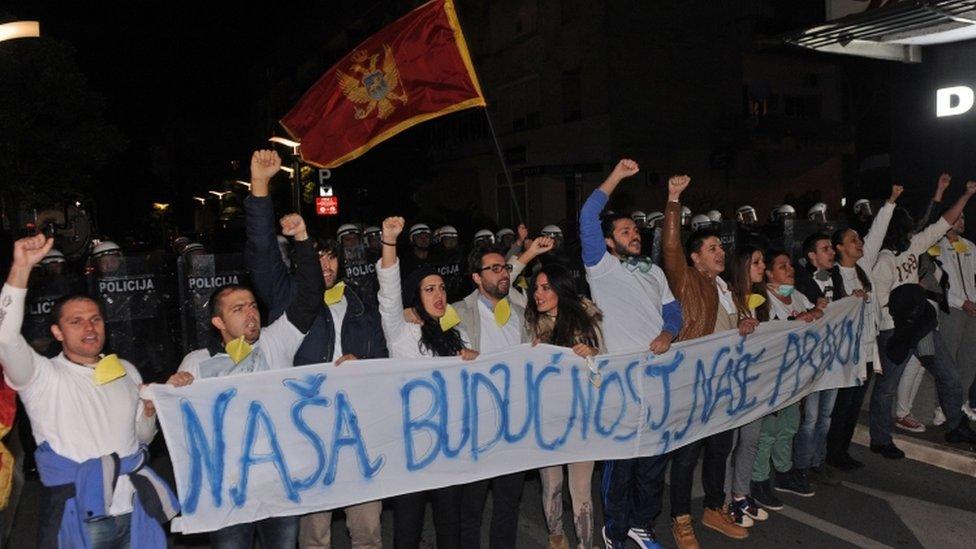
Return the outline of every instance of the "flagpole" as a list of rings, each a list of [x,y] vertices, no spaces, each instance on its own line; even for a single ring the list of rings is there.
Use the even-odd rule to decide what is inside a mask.
[[[513,207],[515,211],[520,225],[524,223],[523,217],[514,193],[513,183],[510,171],[507,165],[502,148],[496,133],[494,127],[487,105],[484,110],[490,133],[496,149],[504,173]]]

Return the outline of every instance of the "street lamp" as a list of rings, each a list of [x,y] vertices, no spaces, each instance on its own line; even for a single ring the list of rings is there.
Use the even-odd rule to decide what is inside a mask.
[[[292,148],[292,160],[293,168],[287,168],[282,165],[282,169],[292,174],[291,185],[292,207],[295,212],[301,213],[301,208],[299,200],[299,189],[301,182],[301,157],[299,151],[300,143],[296,141],[282,137],[275,136],[268,139],[271,142]]]
[[[39,21],[16,21],[3,24],[0,24],[0,41],[22,38],[39,37]]]

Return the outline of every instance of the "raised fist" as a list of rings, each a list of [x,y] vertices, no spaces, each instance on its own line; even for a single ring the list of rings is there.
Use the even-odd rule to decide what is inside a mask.
[[[621,179],[633,176],[639,172],[639,166],[637,162],[633,160],[624,158],[620,160],[611,174]]]
[[[25,237],[14,242],[14,251],[13,264],[20,267],[31,268],[40,262],[53,246],[54,242],[53,238],[48,238],[42,233],[29,237]]]
[[[676,196],[681,194],[688,186],[690,184],[691,178],[686,175],[675,175],[670,177],[668,183],[669,194]]]
[[[976,181],[967,181],[966,186],[966,190],[965,192],[970,195],[976,193]]]
[[[942,173],[939,178],[937,184],[938,189],[943,191],[950,185],[951,179],[951,175],[947,173]]]
[[[888,201],[893,203],[897,200],[904,191],[903,185],[893,184],[891,188],[891,195]]]
[[[394,242],[402,232],[405,225],[404,217],[392,216],[383,220],[382,227],[382,240],[386,242]]]
[[[277,173],[281,166],[281,160],[277,152],[272,150],[257,150],[252,155],[250,167],[251,177],[252,180],[267,181]]]
[[[294,214],[289,214],[281,218],[280,223],[283,235],[293,237],[297,240],[301,241],[307,239],[307,232],[304,220],[301,215],[293,213]]]

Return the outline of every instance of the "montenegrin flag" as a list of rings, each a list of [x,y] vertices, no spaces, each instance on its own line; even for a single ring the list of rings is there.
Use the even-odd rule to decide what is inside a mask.
[[[412,11],[366,40],[324,74],[280,122],[301,146],[301,157],[309,164],[327,168],[336,167],[363,154],[373,146],[412,126],[442,115],[472,107],[485,107],[485,103],[457,17],[452,0],[433,0]]]

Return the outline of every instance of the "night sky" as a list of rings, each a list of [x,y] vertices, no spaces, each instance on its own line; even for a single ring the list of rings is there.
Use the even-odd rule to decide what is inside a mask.
[[[410,2],[392,1],[361,2],[349,1],[310,2],[275,8],[244,3],[199,3],[180,5],[169,3],[112,2],[80,3],[13,0],[0,10],[9,19],[39,19],[42,35],[71,44],[81,71],[88,77],[90,86],[105,98],[109,122],[118,126],[128,142],[127,149],[99,175],[96,196],[103,233],[121,232],[147,215],[151,201],[172,202],[179,224],[186,226],[192,207],[192,195],[220,189],[224,180],[247,179],[247,162],[253,148],[264,145],[271,134],[284,134],[277,121],[343,52],[346,35],[354,44],[411,7]]]

